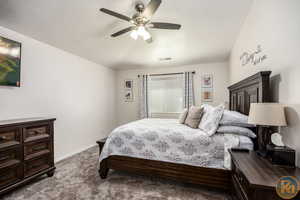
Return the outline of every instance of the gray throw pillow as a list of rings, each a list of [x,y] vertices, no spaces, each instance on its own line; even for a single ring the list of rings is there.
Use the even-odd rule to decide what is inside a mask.
[[[180,124],[184,124],[186,120],[188,113],[188,109],[184,109],[182,113],[180,114],[179,118],[179,122]]]
[[[246,136],[251,138],[255,138],[257,137],[255,133],[251,130],[247,128],[235,126],[220,126],[217,131],[219,133],[227,133],[241,135]]]
[[[188,112],[185,122],[186,125],[192,128],[198,128],[198,126],[201,120],[203,113],[203,108],[199,107],[192,106],[188,111]]]
[[[203,105],[204,111],[203,117],[199,125],[199,128],[205,132],[210,136],[211,136],[216,133],[217,130],[219,126],[219,123],[222,117],[224,110],[224,106],[222,105],[215,107],[208,105]]]

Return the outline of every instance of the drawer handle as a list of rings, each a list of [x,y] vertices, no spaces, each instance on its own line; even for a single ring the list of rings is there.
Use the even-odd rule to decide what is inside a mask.
[[[11,178],[11,173],[7,174],[6,174],[0,177],[0,181],[4,181],[10,178]]]
[[[9,138],[6,136],[0,136],[0,140],[7,140]]]
[[[30,135],[33,135],[34,136],[42,134],[40,132],[35,130],[35,131],[30,132],[29,136]]]
[[[0,161],[2,161],[6,160],[10,158],[10,156],[5,156],[3,157],[2,158],[1,156]]]
[[[44,148],[44,146],[39,146],[31,148],[35,151],[43,150]]]
[[[37,129],[33,131],[38,134],[43,134],[45,131],[46,130],[39,128],[41,129]]]
[[[33,164],[32,166],[31,164],[31,169],[33,169],[37,168],[41,166],[41,164]]]

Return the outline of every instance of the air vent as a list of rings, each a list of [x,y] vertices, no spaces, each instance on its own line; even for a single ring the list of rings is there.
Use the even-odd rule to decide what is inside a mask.
[[[167,57],[163,58],[159,58],[159,61],[171,61],[173,59],[170,57]]]

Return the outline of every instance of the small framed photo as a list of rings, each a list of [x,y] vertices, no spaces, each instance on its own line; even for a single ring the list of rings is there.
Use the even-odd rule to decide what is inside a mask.
[[[133,102],[133,91],[130,89],[125,89],[124,92],[124,96],[125,102]]]
[[[202,101],[205,102],[213,102],[213,89],[211,88],[203,88],[202,91]]]
[[[124,83],[124,88],[127,89],[133,89],[133,80],[125,80]]]
[[[202,76],[202,88],[213,88],[213,75],[211,74],[206,74]]]

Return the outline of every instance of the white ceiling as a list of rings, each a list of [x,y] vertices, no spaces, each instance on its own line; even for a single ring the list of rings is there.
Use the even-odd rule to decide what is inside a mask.
[[[148,44],[141,40],[135,41],[127,34],[117,38],[110,38],[110,34],[129,26],[128,22],[117,19],[99,12],[99,8],[104,7],[132,17],[135,12],[134,7],[136,0],[0,0],[0,25],[21,33],[105,66],[117,69],[123,69],[147,67],[157,67],[187,65],[227,60],[233,45],[244,20],[248,13],[252,0],[162,0],[162,4],[151,21],[178,23],[182,24],[182,29],[178,31],[162,30],[151,30],[154,40],[153,44]],[[172,61],[158,61],[163,57],[172,57]],[[150,1],[144,0],[146,4]]]

